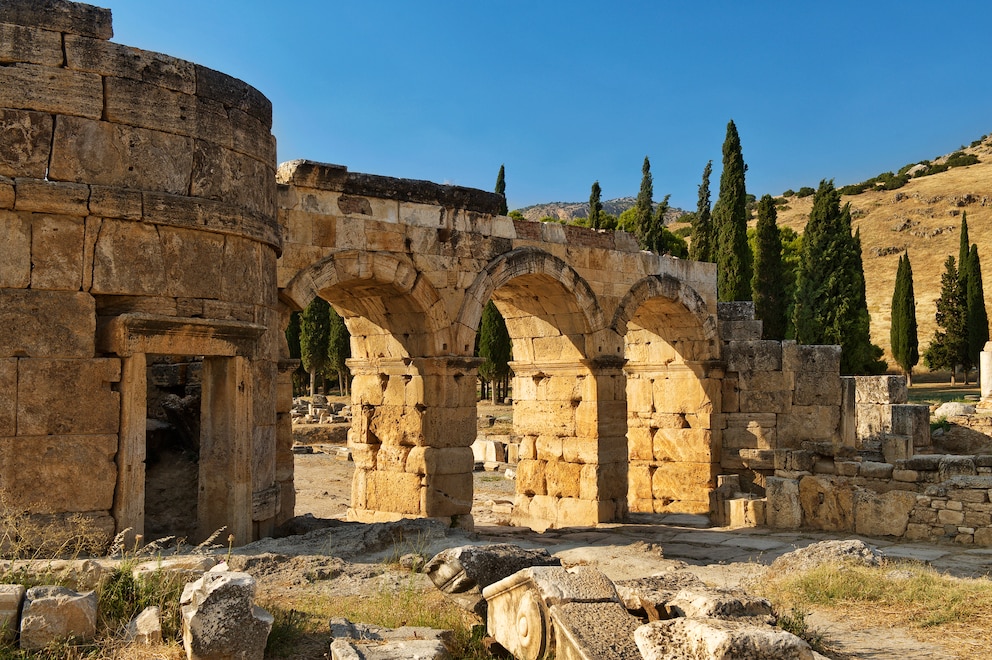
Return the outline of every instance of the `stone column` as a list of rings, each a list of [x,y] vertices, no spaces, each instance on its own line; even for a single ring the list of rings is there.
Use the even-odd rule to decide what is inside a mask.
[[[979,369],[981,400],[977,407],[985,410],[992,409],[992,342],[987,342],[980,354],[980,362]]]
[[[125,547],[133,547],[136,536],[144,534],[147,393],[146,356],[143,352],[121,359],[122,368],[121,381],[120,439],[117,456],[118,475],[112,512],[119,533],[126,529],[130,529],[125,536]]]
[[[235,545],[242,545],[252,538],[251,452],[252,440],[252,370],[248,360],[241,357],[206,357],[203,361],[199,471],[198,524],[198,543],[223,526],[227,533],[221,535],[221,542],[225,542],[228,534],[233,535]]]
[[[540,530],[555,527],[586,526],[623,519],[626,514],[627,467],[625,381],[621,360],[597,360],[571,364],[540,365],[515,363],[511,365],[514,371],[514,433],[522,438],[517,475],[517,493],[512,520],[514,524]]]
[[[720,431],[714,428],[713,420],[720,401],[722,369],[704,361],[669,365],[645,364],[627,366],[628,425],[630,490],[629,503],[632,511],[647,513],[684,513],[705,514],[711,511],[711,499],[720,462]]]
[[[427,517],[444,518],[455,524],[471,526],[473,453],[470,447],[476,436],[476,384],[478,360],[474,358],[443,357],[390,359],[372,361],[352,359],[348,363],[353,375],[352,390],[353,423],[349,435],[349,444],[355,464],[349,519],[367,522],[386,521],[409,517]]]

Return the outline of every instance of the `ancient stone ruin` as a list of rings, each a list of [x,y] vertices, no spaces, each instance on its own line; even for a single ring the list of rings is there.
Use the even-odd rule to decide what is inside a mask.
[[[270,102],[240,80],[193,63],[113,43],[110,10],[61,0],[5,0],[0,7],[0,492],[3,504],[50,526],[86,520],[108,538],[117,532],[175,534],[197,541],[226,525],[238,545],[269,534],[294,514],[291,361],[284,334],[290,314],[320,295],[344,316],[352,337],[353,423],[348,440],[356,465],[349,516],[363,522],[427,516],[470,527],[478,359],[472,356],[483,307],[492,298],[505,318],[513,341],[513,434],[519,441],[514,524],[541,529],[623,520],[629,513],[692,513],[735,524],[809,525],[863,532],[960,535],[989,544],[989,514],[952,516],[933,504],[955,495],[928,495],[933,516],[920,498],[930,481],[987,475],[984,457],[953,469],[912,455],[930,446],[925,412],[905,405],[904,388],[891,379],[868,399],[864,385],[839,378],[839,348],[764,341],[749,303],[717,304],[715,266],[642,252],[628,234],[517,220],[498,214],[501,197],[477,190],[350,172],[344,167],[302,160],[277,165]],[[180,502],[160,487],[164,480],[187,484]],[[949,492],[980,490],[956,481]]]

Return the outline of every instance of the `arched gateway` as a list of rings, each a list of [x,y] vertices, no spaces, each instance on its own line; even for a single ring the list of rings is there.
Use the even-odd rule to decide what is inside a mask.
[[[838,360],[781,343],[760,341],[760,324],[738,306],[717,310],[715,266],[643,253],[628,234],[516,220],[498,214],[502,198],[477,190],[353,173],[342,167],[297,160],[277,167],[269,100],[243,82],[193,63],[113,43],[110,10],[65,1],[6,0],[0,4],[0,429],[0,503],[51,529],[86,523],[105,534],[174,533],[197,540],[226,525],[238,544],[265,535],[294,514],[290,370],[285,334],[289,314],[320,295],[344,316],[352,337],[354,424],[349,440],[356,465],[350,515],[364,522],[425,515],[470,525],[477,363],[472,351],[484,305],[490,300],[502,311],[514,344],[514,433],[521,439],[514,522],[542,529],[620,520],[629,512],[719,513],[712,500],[718,466],[762,487],[776,448],[796,448],[800,438],[830,440],[839,434],[840,388],[811,390],[798,371],[823,370],[812,382],[834,383]]]
[[[501,200],[494,194],[428,183],[349,173],[344,168],[297,160],[278,168],[278,203],[284,253],[278,262],[280,293],[287,310],[301,308],[320,295],[342,313],[352,334],[355,420],[350,440],[356,466],[350,514],[361,521],[425,515],[465,521],[471,510],[472,444],[476,434],[476,381],[475,338],[485,304],[492,299],[504,317],[514,345],[514,433],[521,439],[514,522],[535,527],[586,525],[622,519],[628,510],[708,512],[719,456],[713,449],[722,372],[711,363],[719,361],[714,266],[643,253],[627,234],[515,220],[496,214]],[[653,451],[652,438],[668,437],[671,446]],[[628,454],[628,432],[637,441],[635,454]]]

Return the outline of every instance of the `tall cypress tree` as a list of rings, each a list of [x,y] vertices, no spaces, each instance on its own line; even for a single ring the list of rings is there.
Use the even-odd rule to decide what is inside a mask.
[[[596,229],[600,229],[602,208],[601,198],[601,188],[598,180],[592,184],[589,202],[589,227]]]
[[[989,338],[989,321],[985,304],[980,261],[977,244],[971,244],[967,265],[968,273],[966,287],[967,315],[968,361],[971,367],[979,366],[980,354]]]
[[[329,325],[327,355],[328,362],[327,367],[329,371],[335,371],[338,377],[339,393],[346,396],[349,392],[349,380],[350,370],[345,362],[351,356],[350,345],[350,334],[343,319],[334,309],[329,308]]]
[[[919,361],[917,323],[915,309],[915,297],[912,270],[908,252],[900,256],[891,307],[890,332],[890,344],[893,357],[906,375],[908,384],[912,384],[912,369]]]
[[[712,213],[713,222],[716,234],[716,262],[718,266],[718,299],[722,301],[734,301],[751,300],[751,262],[747,240],[747,206],[745,180],[746,167],[743,160],[740,139],[733,120],[728,123],[726,137],[723,146],[723,170],[721,174],[719,196]]]
[[[710,194],[710,177],[712,170],[712,161],[708,161],[703,171],[702,180],[698,190],[697,210],[692,222],[692,229],[689,259],[699,261],[714,262],[714,251],[714,229],[711,215]]]
[[[969,270],[966,266],[970,255],[970,251],[969,232],[967,222],[967,215],[965,211],[962,215],[960,231],[958,263],[958,276],[962,283],[962,287],[967,291],[967,281],[969,274]]]
[[[773,198],[766,193],[758,203],[758,217],[756,231],[756,246],[752,287],[756,316],[763,321],[763,338],[768,339],[780,340],[785,338],[787,323],[786,311],[788,306],[786,291],[786,282],[783,271],[781,234],[776,223],[777,213]]]
[[[503,198],[499,214],[504,216],[508,214],[508,209],[505,196],[505,168],[503,164],[501,164],[498,174],[495,188],[495,192],[498,194],[503,195]]]
[[[958,366],[963,364],[967,357],[968,346],[967,327],[967,307],[966,294],[962,289],[954,256],[949,255],[945,261],[945,269],[941,279],[941,293],[936,303],[936,322],[938,326],[923,356],[925,365],[932,370],[947,369],[951,371],[951,382],[955,382],[955,371]]]
[[[478,355],[485,359],[479,367],[479,375],[484,379],[490,382],[492,386],[492,400],[495,405],[500,397],[497,392],[497,383],[507,377],[510,371],[509,362],[512,358],[512,345],[505,322],[494,303],[490,300],[484,308],[480,325]]]
[[[838,344],[842,346],[841,369],[844,374],[869,374],[884,371],[885,363],[880,360],[882,350],[870,342],[870,318],[867,308],[859,232],[852,236],[849,206],[840,207],[840,196],[831,182],[822,181],[814,199],[813,208],[803,238],[794,311],[794,320],[797,342],[805,344]]]
[[[330,335],[330,305],[318,296],[306,307],[301,316],[300,328],[301,358],[303,366],[310,374],[310,391],[311,395],[315,394],[316,376],[323,376],[328,366],[328,346]]]
[[[635,231],[642,249],[648,249],[648,236],[653,220],[652,214],[653,208],[653,182],[650,170],[650,161],[646,155],[642,165],[642,178],[635,204]]]

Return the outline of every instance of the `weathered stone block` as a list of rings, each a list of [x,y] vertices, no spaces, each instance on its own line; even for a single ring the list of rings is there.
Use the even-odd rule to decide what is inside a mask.
[[[103,87],[101,77],[97,75],[32,64],[17,64],[0,67],[0,107],[31,110],[55,114],[83,116],[95,119],[100,118],[103,107]]]
[[[0,642],[9,642],[13,641],[17,633],[19,626],[21,609],[25,594],[25,588],[19,584],[2,584],[0,588]]]
[[[697,463],[708,463],[714,461],[713,435],[711,431],[692,429],[658,429],[653,438],[654,460]]]
[[[402,514],[421,514],[421,478],[418,474],[409,473],[389,472],[379,470],[365,472],[365,478],[364,508],[377,511],[390,512]]]
[[[920,448],[929,447],[931,443],[929,422],[930,418],[929,406],[908,404],[891,405],[892,423],[892,429],[894,433],[911,437],[914,448]]]
[[[58,67],[62,65],[62,49],[61,36],[58,32],[2,22],[0,22],[0,63],[29,63],[52,67]]]
[[[36,112],[0,109],[0,175],[41,179],[45,178],[51,145],[53,126],[53,120],[51,115]],[[3,47],[3,27],[0,23],[0,52]]]
[[[895,461],[907,459],[913,455],[913,439],[909,436],[886,434],[882,437],[882,453],[887,463],[895,463]]]
[[[791,412],[792,406],[792,390],[766,391],[748,391],[742,389],[739,394],[739,406],[741,413],[751,413],[772,412],[784,414]]]
[[[811,440],[826,440],[831,441],[838,437],[840,417],[839,410],[836,406],[798,406],[794,405],[790,409],[788,414],[780,415],[778,419],[777,439],[780,447],[799,447],[802,441]]]
[[[262,660],[267,639],[273,623],[273,616],[253,604],[256,588],[254,579],[247,573],[210,571],[197,581],[186,585],[180,600],[183,628],[183,641],[188,658],[206,660],[213,658],[229,657],[247,660]]]
[[[792,341],[784,341],[783,346],[783,370],[794,372],[798,374],[816,373],[823,377],[831,375],[839,375],[841,356],[841,347],[836,345],[802,345]]]
[[[165,55],[107,41],[69,34],[65,39],[65,57],[68,68],[96,73],[103,76],[135,79],[173,90],[190,94],[194,94],[196,84],[194,67],[191,63]]]
[[[709,493],[715,488],[716,476],[720,466],[710,463],[668,463],[657,466],[652,476],[652,483],[653,499],[658,500],[681,500],[708,501]]]
[[[109,39],[113,36],[111,10],[90,5],[62,0],[45,0],[40,2],[7,2],[0,6],[0,22],[35,27],[53,31],[90,36],[101,39]]]
[[[884,493],[877,493],[862,490],[855,493],[855,533],[867,535],[886,535],[900,537],[905,534],[909,520],[909,515],[916,503],[916,496],[914,492],[894,490]]]
[[[545,467],[545,476],[547,487],[547,494],[554,497],[578,497],[580,490],[580,477],[583,465],[560,461],[551,461]]]
[[[157,131],[76,117],[63,117],[56,123],[54,145],[49,173],[52,179],[126,188],[163,191],[175,194],[188,194],[193,163],[193,142],[190,138]]]
[[[11,212],[0,211],[0,288],[26,288],[30,285],[31,271],[31,226],[29,217]],[[4,310],[7,306],[0,306]]]
[[[943,481],[958,476],[972,476],[977,474],[977,470],[973,459],[970,457],[947,455],[940,458],[938,469],[938,480]]]
[[[815,657],[808,644],[793,634],[769,625],[756,625],[751,621],[730,619],[678,617],[674,619],[652,622],[637,628],[634,636],[637,646],[645,660],[675,660],[679,658],[695,658],[710,660],[721,658],[786,658],[798,660],[811,660]]]
[[[731,342],[725,345],[724,354],[728,371],[744,375],[756,372],[770,372],[782,370],[782,342],[767,340],[762,341],[749,341]]]
[[[860,469],[860,476],[866,478],[885,479],[889,479],[893,477],[893,465],[889,463],[882,463],[871,461],[862,461]]]
[[[628,495],[630,500],[651,500],[653,497],[652,484],[652,476],[653,468],[649,465],[633,463],[628,468]]]
[[[31,258],[32,262],[31,281],[31,289],[79,291],[82,283],[82,267],[85,226],[82,218],[65,216],[34,214],[31,219],[32,229],[32,241]]]
[[[106,511],[112,507],[118,468],[114,461],[117,450],[117,438],[113,435],[76,435],[22,436],[6,438],[0,444],[0,477],[4,486],[8,506],[22,507],[35,513],[48,513]]]
[[[793,404],[801,406],[811,405],[830,406],[834,405],[839,406],[841,401],[841,383],[839,375],[835,373],[809,372],[797,371],[795,375],[795,390],[793,396]]]
[[[97,618],[97,597],[95,592],[78,593],[67,588],[55,586],[38,586],[27,590],[21,619],[19,644],[21,649],[30,650],[40,649],[55,641],[66,640],[89,641],[95,637]]]
[[[434,475],[471,473],[473,469],[474,459],[472,448],[466,447],[443,448],[425,447],[415,447],[410,449],[406,462],[406,471],[421,474],[429,474]]]
[[[854,491],[852,486],[834,478],[818,476],[808,476],[799,481],[799,495],[806,524],[812,527],[829,531],[852,531],[854,527]]]
[[[121,373],[120,361],[115,359],[66,360],[46,359],[21,359],[19,363],[17,414],[18,435],[93,434],[114,434],[118,432],[120,394],[111,388],[111,383],[119,382]],[[61,388],[53,388],[52,383],[61,383]]]
[[[765,524],[766,519],[765,510],[766,500],[762,499],[738,498],[727,501],[728,509],[728,514],[727,526],[732,528],[751,527],[761,526]]]
[[[882,376],[859,376],[854,378],[856,403],[891,404],[906,404],[908,395],[906,376],[884,375]]]
[[[470,514],[472,506],[473,478],[471,471],[454,474],[435,474],[427,477],[427,486],[422,491],[423,498],[422,511],[424,515],[432,517],[444,517]]]
[[[89,187],[83,184],[38,180],[39,179],[17,178],[15,187],[16,195],[15,210],[73,216],[82,218],[88,214]]]
[[[7,289],[0,289],[0,356],[13,356],[47,358],[71,357],[84,358],[93,356],[95,351],[95,331],[96,317],[94,300],[89,294],[76,292],[61,292]],[[64,378],[58,376],[53,382],[63,382]]]
[[[629,426],[627,434],[629,459],[632,461],[649,461],[653,459],[653,436],[656,430],[648,427],[638,426]]]

